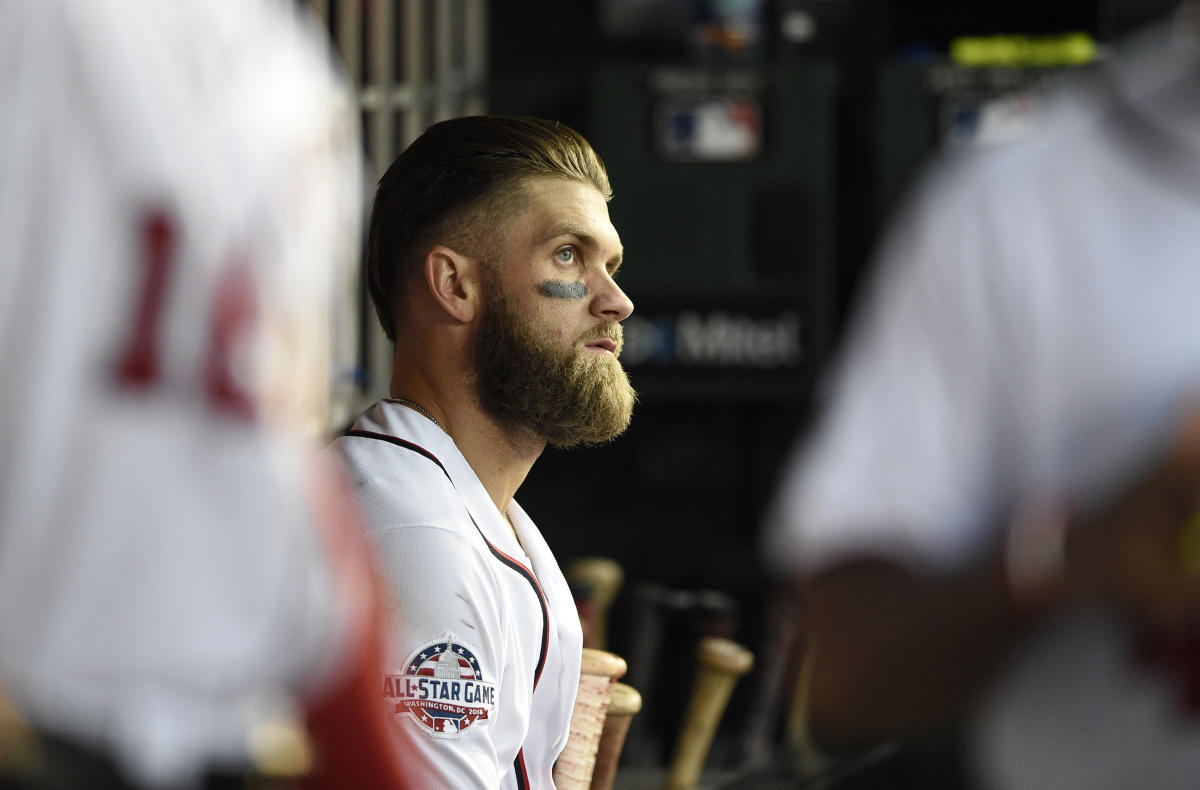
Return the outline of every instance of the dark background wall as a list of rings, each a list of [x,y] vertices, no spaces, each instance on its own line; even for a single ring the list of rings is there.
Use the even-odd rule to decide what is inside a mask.
[[[756,366],[739,359],[685,364],[675,354],[630,361],[631,376],[642,395],[630,431],[607,447],[546,453],[520,492],[520,500],[539,522],[561,561],[588,555],[606,555],[623,563],[628,581],[651,581],[686,590],[715,589],[728,593],[739,607],[738,639],[757,651],[766,646],[763,622],[771,590],[758,558],[758,528],[782,459],[809,420],[813,385],[833,355],[882,226],[922,163],[938,144],[940,102],[925,77],[956,36],[1008,33],[1048,34],[1083,30],[1102,42],[1113,41],[1174,5],[1170,0],[1059,0],[1047,3],[851,0],[775,0],[764,4],[762,47],[755,57],[716,68],[700,67],[686,39],[689,5],[682,0],[651,29],[621,36],[605,25],[605,0],[553,3],[507,0],[491,7],[489,111],[556,118],[582,131],[606,160],[616,193],[610,212],[627,248],[622,280],[650,337],[680,343],[681,317],[689,311],[702,322],[718,314],[774,327],[791,305],[798,320],[801,354],[786,364]],[[762,110],[762,151],[745,163],[665,162],[652,143],[656,107],[673,97],[657,76],[672,70],[706,74],[735,72],[755,83],[748,92]],[[786,13],[800,9],[816,22],[816,35],[804,42],[787,41],[779,26]],[[738,690],[752,697],[753,683]]]

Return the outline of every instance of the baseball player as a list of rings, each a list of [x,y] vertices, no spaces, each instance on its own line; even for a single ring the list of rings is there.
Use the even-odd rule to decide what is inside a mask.
[[[562,446],[605,441],[622,432],[630,418],[635,395],[617,358],[622,342],[620,322],[634,307],[614,281],[623,250],[608,215],[609,183],[603,166],[586,141],[566,126],[534,119],[471,117],[437,123],[402,153],[379,182],[369,234],[368,271],[376,313],[395,347],[390,397],[372,406],[336,444],[358,493],[397,603],[384,694],[410,755],[408,765],[419,787],[552,788],[552,766],[567,739],[580,668],[583,635],[570,592],[551,550],[513,495],[548,442]],[[592,485],[602,492],[601,470]]]
[[[331,299],[339,262],[350,260],[360,220],[361,165],[354,106],[318,33],[286,0],[16,0],[0,5],[0,354],[5,372],[0,407],[0,687],[46,741],[94,758],[63,765],[110,765],[112,780],[139,786],[192,787],[216,775],[250,773],[286,754],[296,772],[305,768],[304,750],[274,748],[311,726],[321,777],[341,786],[403,785],[378,706],[379,629],[372,622],[373,595],[350,501],[329,470],[312,465],[311,429],[325,418]],[[89,772],[76,786],[99,786],[105,779]]]
[[[1030,138],[939,163],[914,197],[883,249],[882,269],[851,337],[822,421],[784,477],[768,555],[809,584],[811,686],[808,711],[813,730],[829,746],[929,735],[960,722],[972,781],[985,788],[1194,788],[1200,775],[1200,711],[1196,651],[1200,586],[1195,513],[1200,506],[1200,315],[1193,300],[1200,287],[1200,20],[1194,2],[1171,21],[1130,41],[1117,58],[1055,92]]]

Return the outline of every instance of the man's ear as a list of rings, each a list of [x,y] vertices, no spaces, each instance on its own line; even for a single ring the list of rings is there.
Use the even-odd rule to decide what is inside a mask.
[[[468,323],[474,320],[480,296],[480,262],[443,245],[438,245],[429,250],[424,261],[424,278],[426,286],[434,300],[445,312],[458,321]]]

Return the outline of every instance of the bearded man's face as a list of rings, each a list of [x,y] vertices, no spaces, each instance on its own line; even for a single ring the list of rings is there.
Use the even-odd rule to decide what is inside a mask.
[[[540,334],[531,322],[518,315],[495,274],[487,279],[487,297],[475,351],[475,367],[478,396],[485,411],[503,424],[529,430],[557,447],[602,443],[620,435],[629,425],[636,395],[618,358],[623,339],[620,323],[606,322],[584,332],[564,349],[548,335]],[[588,344],[606,338],[616,343],[614,352],[595,353]]]

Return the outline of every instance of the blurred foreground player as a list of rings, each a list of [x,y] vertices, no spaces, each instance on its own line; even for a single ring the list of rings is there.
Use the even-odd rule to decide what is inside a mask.
[[[41,737],[43,763],[18,780],[25,785],[191,787],[281,768],[302,772],[309,756],[292,735],[308,727],[315,748],[313,782],[345,787],[401,786],[378,697],[379,635],[359,523],[332,470],[314,469],[311,438],[324,416],[335,266],[352,253],[361,219],[361,168],[354,108],[317,33],[286,1],[18,0],[0,5],[0,354],[5,370],[0,402],[0,688]]]
[[[1030,139],[940,164],[910,204],[883,250],[882,269],[856,326],[824,416],[806,450],[785,474],[768,554],[808,584],[811,606],[809,715],[813,732],[825,747],[928,734],[963,723],[972,782],[985,788],[1195,788],[1200,780],[1200,580],[1200,341],[1200,18],[1186,5],[1169,24],[1131,41],[1119,57],[1053,97]]]
[[[579,677],[582,643],[579,618],[564,576],[538,529],[512,497],[548,442],[560,446],[604,442],[626,429],[635,397],[618,357],[622,342],[621,325],[634,306],[613,280],[623,249],[608,214],[609,183],[603,166],[584,138],[563,125],[534,119],[467,117],[435,124],[402,153],[379,182],[369,233],[368,274],[377,315],[395,345],[390,397],[369,409],[335,445],[346,460],[397,602],[385,692],[411,756],[413,775],[421,787],[488,788],[552,788],[552,764],[564,746]],[[603,506],[603,469],[593,481],[581,481],[581,494],[595,485],[595,505]]]

